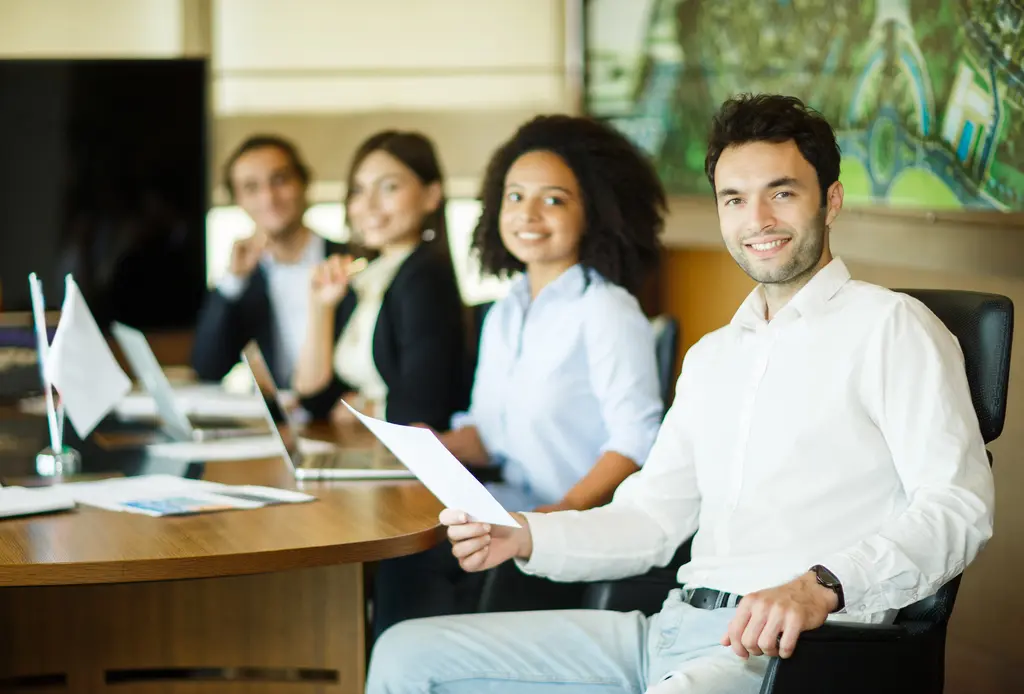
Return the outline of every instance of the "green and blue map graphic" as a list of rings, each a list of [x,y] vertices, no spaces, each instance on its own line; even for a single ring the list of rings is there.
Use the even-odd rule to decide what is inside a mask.
[[[1024,0],[613,0],[591,0],[586,3],[586,104],[591,115],[613,122],[651,155],[667,188],[672,194],[700,194],[710,189],[702,171],[707,129],[716,107],[729,96],[743,92],[772,92],[796,95],[824,114],[834,126],[843,154],[842,179],[849,203],[939,209],[1024,211]]]

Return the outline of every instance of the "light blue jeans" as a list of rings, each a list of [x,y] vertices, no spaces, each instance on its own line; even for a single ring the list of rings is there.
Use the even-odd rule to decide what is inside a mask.
[[[679,588],[670,592],[661,612],[650,619],[638,612],[582,610],[480,614],[408,620],[386,631],[375,645],[368,674],[367,694],[516,694],[536,692],[620,694],[757,694],[769,660],[762,656],[743,660],[719,643],[736,609],[700,610],[682,602]]]

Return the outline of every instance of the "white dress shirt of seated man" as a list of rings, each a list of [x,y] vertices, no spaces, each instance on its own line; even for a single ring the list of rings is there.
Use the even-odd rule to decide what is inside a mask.
[[[827,121],[794,98],[775,95],[746,96],[728,100],[714,119],[706,163],[726,248],[757,285],[728,325],[702,338],[686,355],[674,400],[644,467],[624,481],[608,505],[584,511],[514,514],[520,528],[477,523],[458,508],[441,511],[453,552],[466,571],[482,571],[513,559],[524,572],[564,581],[617,579],[666,565],[680,544],[693,535],[692,553],[659,614],[583,611],[484,614],[417,620],[396,626],[376,644],[368,679],[369,692],[467,691],[486,682],[489,691],[540,691],[605,684],[603,691],[688,693],[758,692],[768,656],[791,657],[801,634],[830,620],[890,623],[898,609],[931,595],[970,564],[992,535],[994,486],[958,343],[933,313],[909,296],[851,279],[846,266],[829,251],[829,232],[843,205],[839,149]],[[727,593],[740,600],[698,609],[688,601],[697,587]]]

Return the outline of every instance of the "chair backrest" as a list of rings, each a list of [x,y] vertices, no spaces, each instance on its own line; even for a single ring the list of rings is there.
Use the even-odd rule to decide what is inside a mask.
[[[975,292],[954,290],[915,289],[911,290],[898,290],[921,301],[933,312],[958,339],[963,353],[971,395],[985,442],[990,443],[1001,434],[1005,418],[1013,328],[1013,302],[1005,296]],[[913,604],[900,611],[896,621],[902,623],[945,624],[950,617],[960,581],[958,576],[941,588],[935,595]]]
[[[667,314],[662,314],[650,319],[655,338],[655,348],[659,382],[663,402],[667,408],[672,395],[674,368],[680,337],[679,323],[677,319]]]

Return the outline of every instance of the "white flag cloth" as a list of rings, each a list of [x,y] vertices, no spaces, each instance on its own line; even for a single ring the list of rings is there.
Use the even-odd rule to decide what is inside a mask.
[[[72,277],[68,275],[66,279],[66,290],[60,318],[45,366],[49,379],[59,395],[67,415],[80,438],[85,439],[103,418],[131,390],[131,381],[119,365]]]

